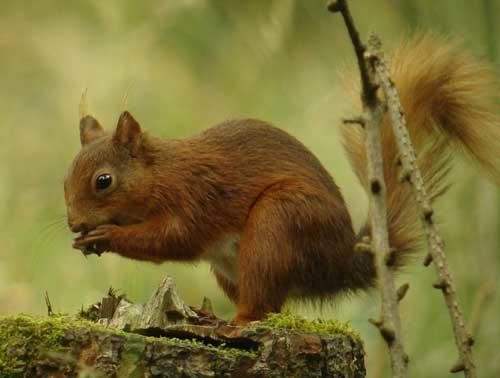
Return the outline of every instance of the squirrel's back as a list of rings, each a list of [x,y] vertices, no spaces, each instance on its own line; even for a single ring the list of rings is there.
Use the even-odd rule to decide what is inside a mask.
[[[223,122],[208,129],[195,136],[179,142],[177,157],[186,156],[190,157],[185,170],[197,170],[201,166],[207,167],[206,173],[216,173],[217,178],[225,182],[226,186],[240,189],[240,194],[250,190],[257,196],[268,187],[283,181],[304,181],[329,195],[337,196],[341,199],[339,189],[333,180],[330,174],[312,152],[297,139],[285,131],[263,121],[252,119],[237,119]]]
[[[289,176],[291,177],[304,176],[314,180],[319,180],[325,187],[336,188],[330,175],[313,153],[297,139],[287,132],[268,123],[257,119],[237,119],[226,121],[206,130],[191,140],[197,140],[215,151],[223,154],[228,160],[233,162],[243,173],[250,176],[273,175]]]

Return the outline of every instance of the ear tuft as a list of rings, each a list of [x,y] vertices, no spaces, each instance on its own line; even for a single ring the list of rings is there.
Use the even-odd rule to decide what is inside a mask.
[[[86,88],[82,94],[79,106],[79,110],[80,120],[82,120],[85,116],[89,115],[88,107],[87,94],[87,90]]]
[[[89,115],[85,115],[80,121],[80,139],[82,146],[88,144],[97,139],[105,134],[104,130],[97,120]]]
[[[128,111],[124,111],[119,118],[116,130],[113,136],[113,142],[123,145],[129,149],[134,152],[139,143],[142,132],[139,124]]]

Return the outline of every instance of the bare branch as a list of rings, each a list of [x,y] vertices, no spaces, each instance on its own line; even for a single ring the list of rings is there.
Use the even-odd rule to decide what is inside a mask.
[[[364,112],[362,116],[364,128],[366,134],[367,156],[367,168],[370,185],[370,224],[372,236],[370,249],[362,242],[356,246],[357,251],[371,249],[375,255],[377,274],[381,297],[381,321],[370,321],[377,326],[390,351],[391,365],[394,377],[407,377],[407,371],[408,357],[404,350],[398,305],[399,299],[405,296],[403,292],[398,293],[395,286],[392,266],[394,253],[389,245],[387,221],[386,188],[384,177],[381,135],[380,125],[386,110],[384,104],[377,96],[378,85],[375,79],[374,62],[376,57],[367,51],[360,39],[348,7],[346,0],[338,0],[330,3],[328,7],[330,11],[341,13],[347,28],[356,53],[361,76],[362,90],[361,96]],[[376,42],[372,37],[369,44]]]
[[[355,26],[346,0],[334,0],[329,3],[327,7],[331,12],[340,12],[343,18],[350,37],[354,47],[359,67],[361,77],[362,89],[362,99],[363,103],[372,106],[376,105],[379,101],[377,98],[376,93],[378,86],[375,81],[374,81],[365,57],[366,49],[360,38],[359,33]]]
[[[447,266],[443,240],[433,219],[433,212],[430,200],[427,194],[421,173],[417,165],[416,154],[411,142],[404,116],[404,110],[401,104],[398,93],[390,77],[388,66],[379,47],[381,41],[374,35],[373,52],[378,58],[374,61],[374,67],[386,100],[394,133],[398,147],[403,172],[405,172],[405,181],[411,185],[421,217],[422,222],[427,238],[429,253],[425,260],[425,265],[429,265],[433,260],[439,279],[432,285],[442,292],[449,311],[456,343],[459,351],[460,360],[449,370],[453,372],[464,371],[465,377],[475,377],[476,375],[471,351],[472,339],[466,328],[465,321],[460,309],[452,276]]]

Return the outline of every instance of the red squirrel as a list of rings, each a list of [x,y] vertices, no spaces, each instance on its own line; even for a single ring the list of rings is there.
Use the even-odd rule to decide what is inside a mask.
[[[367,225],[356,233],[340,190],[330,175],[313,153],[291,135],[263,121],[248,119],[226,121],[192,137],[181,140],[160,139],[145,132],[129,112],[120,115],[115,132],[108,134],[94,117],[85,114],[80,123],[81,148],[69,169],[64,185],[69,229],[78,235],[72,246],[87,252],[111,251],[128,258],[155,262],[200,260],[209,262],[219,285],[237,307],[235,324],[263,319],[268,313],[279,312],[287,298],[329,298],[338,294],[373,287],[376,283],[375,261],[369,252],[355,251],[355,244],[371,232]],[[403,45],[392,56],[392,78],[399,90],[412,140],[419,154],[419,165],[431,196],[436,197],[446,190],[445,180],[453,147],[459,147],[477,160],[497,181],[500,177],[500,121],[494,113],[492,99],[496,92],[495,78],[488,66],[474,59],[455,44],[427,35],[414,38]],[[409,186],[397,182],[401,167],[397,163],[397,150],[387,114],[382,123],[384,165],[387,188],[388,220],[390,245],[396,250],[395,267],[401,266],[423,237]],[[368,190],[363,130],[352,126],[342,126],[345,150],[362,184]]]

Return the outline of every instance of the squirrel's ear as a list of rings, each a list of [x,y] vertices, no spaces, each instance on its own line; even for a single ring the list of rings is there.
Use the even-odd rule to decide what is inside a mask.
[[[116,143],[121,144],[125,146],[133,151],[138,145],[142,133],[141,128],[139,124],[132,116],[128,111],[124,111],[119,118],[116,130],[113,136],[113,141]]]
[[[89,115],[85,115],[80,121],[80,139],[82,146],[87,144],[104,135],[105,134],[104,130],[97,120]]]

